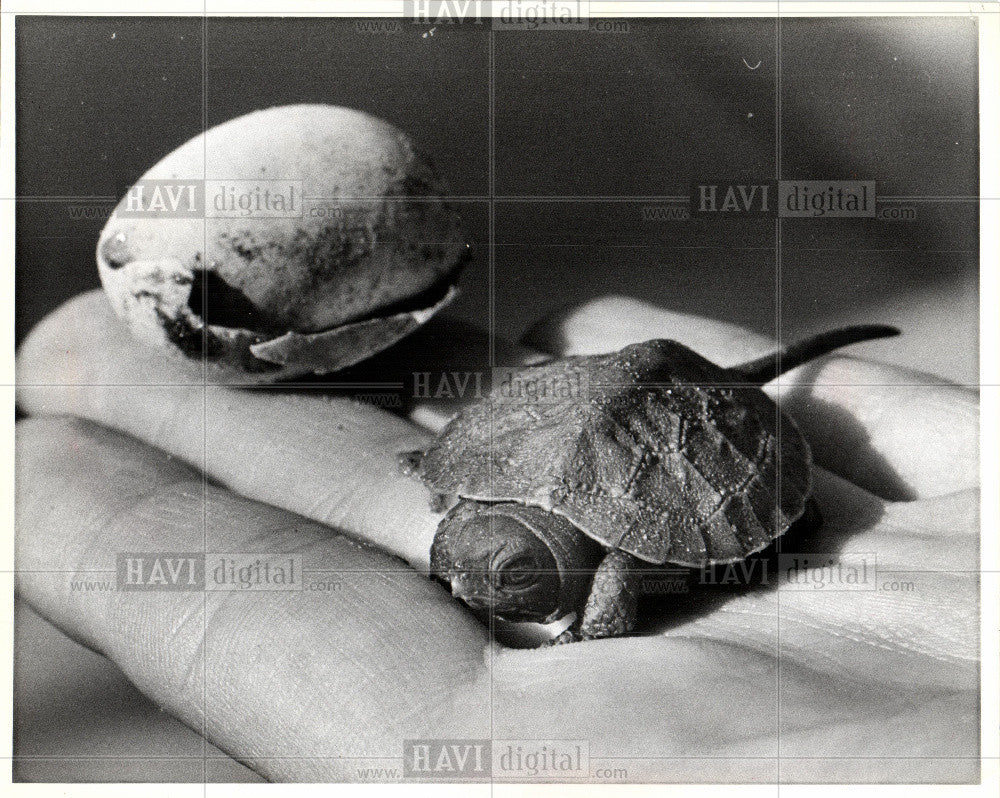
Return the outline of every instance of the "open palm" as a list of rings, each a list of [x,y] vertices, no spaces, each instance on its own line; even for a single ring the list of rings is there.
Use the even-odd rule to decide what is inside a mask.
[[[212,387],[131,342],[97,293],[71,301],[41,324],[19,353],[18,402],[32,417],[18,425],[18,592],[72,637],[110,657],[142,691],[224,750],[272,780],[354,780],[364,764],[401,769],[405,739],[586,740],[590,754],[588,777],[637,781],[966,781],[977,773],[978,403],[975,394],[924,375],[849,357],[831,357],[788,374],[772,392],[804,431],[817,459],[816,494],[825,522],[818,533],[783,541],[782,555],[757,562],[751,584],[732,586],[723,578],[647,602],[638,636],[526,651],[506,647],[423,574],[437,521],[423,486],[397,472],[396,454],[425,445],[456,404],[432,399],[409,406],[405,418],[325,391]],[[114,572],[117,552],[288,552],[301,555],[309,589],[298,592],[71,592],[69,576],[83,571]],[[649,337],[673,337],[725,367],[767,352],[770,342],[736,328],[611,297],[561,314],[537,326],[526,340],[533,350],[561,354],[608,351]],[[487,353],[466,331],[438,323],[368,369],[450,373],[484,369]],[[795,552],[837,571],[865,573],[864,590],[814,568],[788,574]],[[524,360],[531,351],[511,348],[497,357]]]

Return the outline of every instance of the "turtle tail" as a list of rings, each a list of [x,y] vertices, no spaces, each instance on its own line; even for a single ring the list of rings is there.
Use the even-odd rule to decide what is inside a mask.
[[[860,342],[896,336],[900,334],[900,329],[886,325],[857,325],[845,327],[816,335],[791,345],[774,353],[730,369],[742,378],[756,384],[763,384],[796,367],[845,346]]]

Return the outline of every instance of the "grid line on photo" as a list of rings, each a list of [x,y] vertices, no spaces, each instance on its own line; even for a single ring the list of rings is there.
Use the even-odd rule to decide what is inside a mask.
[[[685,760],[698,761],[773,761],[778,757],[762,755],[665,755],[661,756],[645,755],[612,755],[592,754],[590,758],[602,761],[681,761]],[[817,754],[813,756],[781,756],[785,760],[824,760],[877,761],[894,760],[903,761],[977,761],[981,759],[1000,759],[1000,756],[919,756],[885,755],[833,756]],[[130,755],[96,755],[35,755],[14,757],[20,759],[53,761],[62,759],[69,760],[202,760],[201,755]],[[254,760],[324,760],[401,761],[402,757],[376,754],[368,755],[334,755],[259,754],[254,756]],[[209,753],[208,759],[230,759],[229,755]],[[0,757],[1,761],[12,757]]]
[[[201,473],[202,495],[202,552],[208,554],[208,475],[207,471],[208,457],[208,335],[204,333],[201,337],[202,401],[202,466]],[[202,692],[202,702],[199,733],[201,739],[203,796],[207,798],[208,782],[208,742],[207,738],[208,718],[207,673],[208,645],[208,593],[204,592],[202,598],[202,644],[198,650],[200,660]],[[208,19],[206,2],[200,28],[201,38],[201,128],[203,145],[202,154],[202,180],[207,182],[208,140],[204,134],[208,131]],[[207,280],[201,280],[201,308],[209,308],[209,285]],[[209,253],[208,224],[203,222],[202,252]]]
[[[775,398],[775,412],[776,450],[779,454],[783,451],[782,446],[783,422],[781,386],[782,382],[782,359],[784,348],[784,334],[782,314],[782,219],[778,217],[774,219],[775,231],[775,295],[776,381],[778,392]],[[776,591],[775,643],[775,669],[776,735],[777,761],[776,795],[780,798],[782,778],[782,703],[783,685],[782,681],[781,598],[780,591]],[[782,177],[782,140],[781,135],[782,113],[782,44],[781,1],[777,0],[777,15],[775,21],[775,82],[774,86],[775,148],[775,180],[780,181]],[[776,505],[782,508],[782,470],[779,466],[776,470]],[[784,542],[780,528],[775,530],[777,534],[775,544],[780,556]]]
[[[935,569],[927,568],[901,568],[877,568],[874,575],[889,574],[981,574],[1000,573],[999,569],[974,568],[976,569],[946,568]],[[369,575],[376,574],[411,574],[414,570],[406,566],[392,567],[384,567],[377,569],[349,568],[304,568],[302,574],[346,574],[353,573]],[[91,574],[112,575],[118,572],[112,569],[15,569],[0,569],[0,573],[27,575],[58,574],[71,575]],[[553,573],[558,574],[591,573],[589,569],[585,571],[576,571],[572,569],[553,570],[537,569],[532,573]],[[656,567],[642,573],[660,574],[664,572]]]
[[[775,242],[774,285],[775,290],[774,313],[775,336],[777,343],[775,358],[777,393],[774,400],[775,414],[776,452],[782,453],[782,436],[784,428],[781,385],[783,376],[781,367],[785,344],[784,335],[784,321],[782,317],[782,244],[783,220],[779,215],[774,221]],[[777,182],[782,178],[781,161],[782,85],[781,81],[783,65],[781,47],[781,0],[777,0],[777,15],[774,22],[774,178]],[[775,593],[776,606],[775,619],[775,722],[777,726],[777,765],[778,771],[776,794],[781,796],[782,725],[782,696],[784,686],[782,680],[782,658],[784,654],[781,643],[781,590]],[[782,468],[775,470],[777,507],[782,507]],[[785,542],[784,536],[779,534],[775,542],[779,555]]]
[[[488,60],[488,218],[488,307],[488,353],[490,369],[494,368],[496,364],[496,259],[495,253],[496,215],[495,195],[496,189],[496,47],[495,34],[491,26],[487,34]],[[491,740],[495,738],[495,706],[496,618],[491,611],[489,617],[489,636],[487,662],[489,685],[489,736]],[[489,420],[489,444],[492,450],[494,443],[494,418],[491,404]],[[494,517],[490,516],[488,526],[490,547],[493,548],[495,531]],[[491,581],[488,594],[491,604],[494,599],[494,588]],[[490,468],[489,480],[492,493],[494,474]],[[491,794],[494,781],[493,767],[490,771]]]
[[[376,199],[388,202],[412,203],[444,201],[458,203],[484,203],[492,201],[498,203],[542,202],[565,203],[613,203],[618,202],[627,203],[657,201],[664,202],[690,202],[690,194],[637,195],[631,194],[605,195],[588,194],[566,195],[527,194],[521,195],[455,195],[443,194],[431,200],[417,197],[377,197],[364,195],[352,196],[303,196],[303,201],[364,201]],[[115,203],[119,198],[108,195],[59,196],[55,195],[23,195],[14,197],[2,197],[1,201],[17,201],[31,203],[71,203],[75,202],[98,203]],[[883,195],[878,197],[879,201],[901,202],[906,201],[977,203],[984,201],[996,201],[1000,198],[969,195]]]
[[[944,388],[961,388],[971,391],[977,391],[982,388],[1000,387],[999,383],[927,382],[885,383],[877,382],[851,382],[845,381],[827,382],[818,380],[810,382],[810,386],[821,388],[889,388],[894,389],[917,388],[937,389]],[[75,382],[71,383],[23,383],[18,386],[25,389],[72,388],[126,388],[143,389],[192,388],[191,383],[96,383]],[[398,388],[380,385],[362,386],[345,386],[334,383],[327,384],[317,383],[287,383],[278,393],[289,390],[298,391],[356,391],[365,388],[371,389],[380,388],[387,391],[386,395],[401,399]],[[230,383],[223,385],[211,384],[209,388],[250,389],[264,393],[269,392],[269,388],[253,383]],[[378,404],[378,400],[366,394],[358,398],[348,395],[328,397],[352,401],[362,404]],[[727,387],[749,387],[738,383],[727,383]],[[1,387],[16,387],[4,383]],[[694,383],[694,387],[708,387]]]

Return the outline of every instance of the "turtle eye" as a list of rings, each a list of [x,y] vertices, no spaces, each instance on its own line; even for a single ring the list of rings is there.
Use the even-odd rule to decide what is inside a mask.
[[[510,588],[522,588],[535,582],[537,578],[537,570],[534,560],[526,555],[514,559],[504,564],[497,572],[499,587]]]

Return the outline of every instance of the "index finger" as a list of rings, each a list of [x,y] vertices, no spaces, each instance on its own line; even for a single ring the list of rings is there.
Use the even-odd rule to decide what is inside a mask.
[[[398,455],[428,446],[428,429],[438,428],[459,405],[461,399],[436,389],[441,378],[469,380],[489,365],[488,338],[455,323],[429,327],[375,359],[312,384],[256,386],[251,389],[198,383],[198,370],[186,368],[154,349],[138,344],[114,316],[102,292],[93,292],[71,299],[43,321],[26,340],[18,354],[17,395],[19,407],[32,414],[74,415],[125,432],[206,471],[213,479],[239,493],[341,529],[400,557],[422,572],[429,568],[429,553],[440,515],[431,511],[428,490],[416,479],[400,472]],[[382,410],[374,399],[412,400],[404,394],[415,371],[426,376],[428,401],[409,407],[412,420]],[[500,355],[509,361],[527,358],[528,352],[513,347]]]
[[[249,390],[194,383],[191,374],[163,357],[159,351],[139,345],[116,319],[101,292],[90,292],[66,303],[34,329],[18,354],[17,403],[32,415],[75,415],[129,434],[207,472],[214,480],[248,497],[280,507],[341,529],[403,558],[417,568],[425,571],[438,519],[429,509],[427,489],[398,470],[397,453],[424,447],[430,438],[426,431],[402,418],[344,396],[278,387]]]

